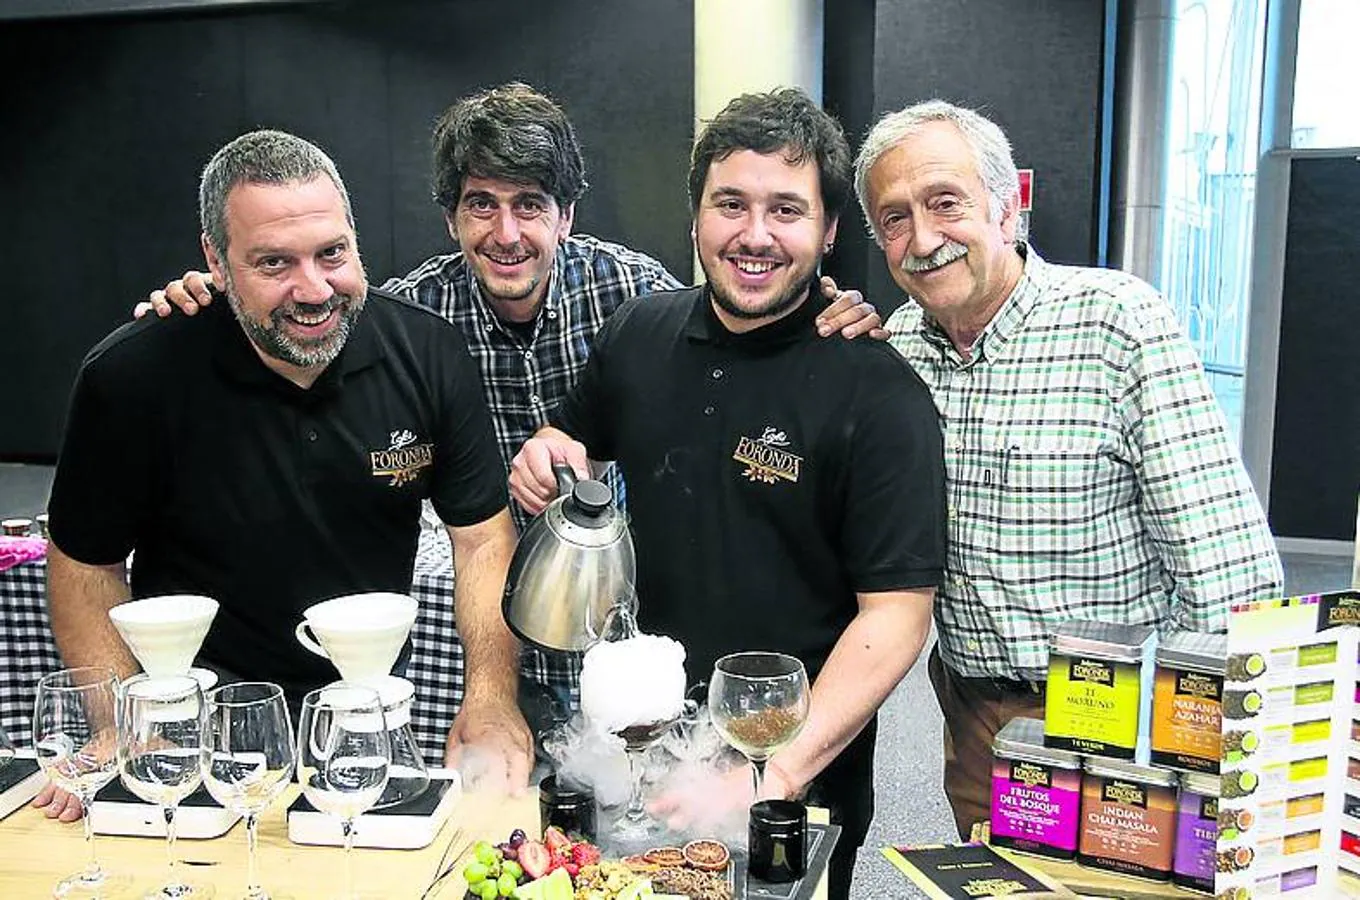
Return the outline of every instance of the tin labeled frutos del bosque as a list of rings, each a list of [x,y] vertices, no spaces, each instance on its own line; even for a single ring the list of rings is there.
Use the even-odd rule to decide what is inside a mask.
[[[1073,620],[1061,624],[1050,638],[1050,657],[1045,708],[1045,743],[1048,747],[1146,763],[1146,743],[1140,748],[1140,735],[1145,735],[1151,701],[1151,654],[1155,635],[1151,627]]]
[[[1076,856],[1081,802],[1081,758],[1078,754],[1044,746],[1043,721],[1018,717],[1005,725],[993,740],[992,796],[991,805],[991,842],[996,845],[1060,859],[1072,859]]]

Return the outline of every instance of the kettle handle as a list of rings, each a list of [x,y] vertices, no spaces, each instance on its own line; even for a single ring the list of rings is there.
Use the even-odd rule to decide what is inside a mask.
[[[558,496],[569,496],[577,483],[577,479],[571,465],[565,462],[557,462],[552,465],[552,470],[557,482]]]

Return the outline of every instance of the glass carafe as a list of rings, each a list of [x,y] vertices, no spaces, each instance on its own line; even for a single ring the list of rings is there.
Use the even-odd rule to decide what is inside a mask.
[[[391,749],[388,784],[373,809],[387,808],[412,799],[422,794],[429,787],[430,776],[411,727],[411,712],[414,700],[414,684],[406,679],[394,675],[370,680],[370,686],[377,690],[383,704]]]

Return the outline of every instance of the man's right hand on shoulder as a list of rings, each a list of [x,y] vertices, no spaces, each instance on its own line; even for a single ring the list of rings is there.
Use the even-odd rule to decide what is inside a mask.
[[[545,428],[524,444],[511,463],[509,482],[510,493],[529,514],[538,515],[558,495],[557,482],[552,468],[555,463],[565,462],[570,465],[580,479],[591,478],[589,462],[585,446],[557,429]]]
[[[139,319],[152,310],[160,317],[167,317],[177,308],[187,315],[194,315],[200,307],[209,305],[212,301],[211,289],[216,286],[211,275],[193,270],[188,270],[181,278],[169,282],[164,289],[153,291],[147,301],[140,302],[133,309],[134,318]]]

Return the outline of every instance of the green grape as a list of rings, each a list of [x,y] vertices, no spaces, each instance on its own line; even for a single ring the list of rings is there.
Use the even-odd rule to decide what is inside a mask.
[[[505,897],[510,897],[514,892],[517,886],[517,880],[507,873],[503,873],[499,878],[497,884],[500,896]]]
[[[486,842],[478,842],[474,848],[474,855],[477,861],[489,867],[493,865],[499,858],[493,846]]]
[[[502,873],[502,861],[498,859],[488,866],[488,871],[487,878],[491,880],[497,879]]]
[[[495,900],[499,895],[498,882],[488,879],[478,884],[475,890],[483,900]]]
[[[470,886],[486,880],[490,871],[485,864],[478,862],[472,862],[463,871],[464,879]]]
[[[514,878],[518,881],[523,875],[523,870],[520,864],[513,860],[505,860],[502,864],[502,875],[507,874]]]

